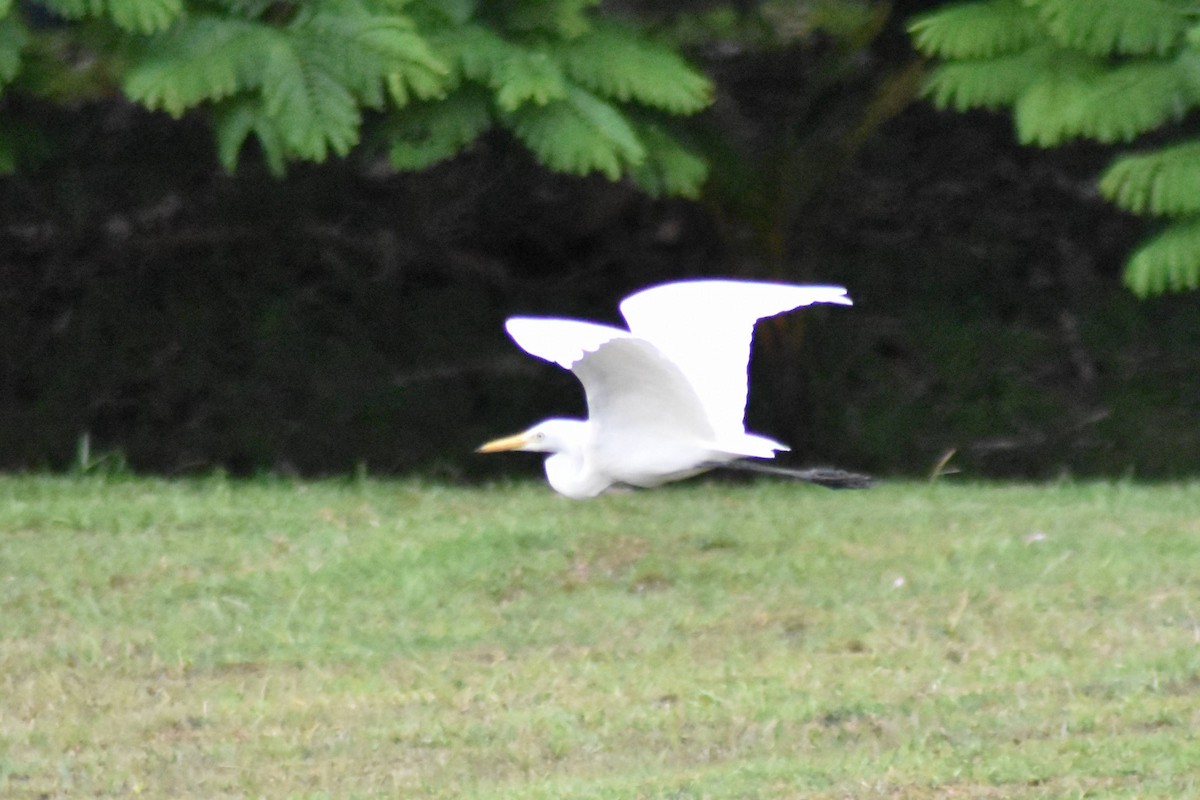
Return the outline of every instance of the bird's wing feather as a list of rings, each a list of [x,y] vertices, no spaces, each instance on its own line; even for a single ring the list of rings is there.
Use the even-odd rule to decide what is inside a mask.
[[[688,439],[711,444],[715,438],[705,408],[685,375],[653,345],[645,340],[629,336],[613,339],[585,355],[572,366],[572,370],[582,383],[586,393],[589,416],[599,435],[633,435],[649,442],[667,437]]]
[[[841,286],[795,285],[724,280],[701,280],[665,284],[641,291],[623,300],[619,307],[633,335],[649,342],[680,370],[699,398],[718,437],[739,435],[744,432],[743,422],[747,395],[747,370],[754,327],[757,320],[814,303],[852,304]]]
[[[679,476],[720,453],[706,409],[683,372],[652,344],[620,329],[581,321],[540,318],[511,318],[505,325],[512,338],[528,353],[571,369],[584,387],[588,409],[588,424],[592,432],[588,468],[615,482],[652,486],[668,476]]]
[[[615,327],[575,320],[553,318],[513,317],[504,326],[515,342],[530,354],[572,370],[583,385],[586,394],[590,420],[600,429],[625,432],[637,431],[647,435],[666,431],[713,441],[714,434],[707,411],[688,377],[651,343]]]
[[[569,369],[587,353],[597,350],[601,345],[615,338],[628,338],[632,334],[621,329],[600,324],[568,319],[529,317],[514,317],[506,320],[505,327],[511,338],[529,354]]]

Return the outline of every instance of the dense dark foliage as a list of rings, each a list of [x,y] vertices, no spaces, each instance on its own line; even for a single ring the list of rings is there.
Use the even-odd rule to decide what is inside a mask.
[[[713,142],[715,184],[703,203],[650,199],[627,183],[551,175],[502,132],[484,136],[463,157],[402,177],[366,153],[271,179],[262,161],[248,156],[236,177],[222,173],[204,120],[187,116],[177,122],[115,100],[58,110],[29,103],[21,115],[46,120],[56,155],[0,184],[0,468],[85,467],[117,463],[174,474],[218,468],[312,473],[414,470],[455,477],[537,467],[536,459],[480,459],[472,446],[551,412],[583,410],[573,378],[521,354],[501,332],[504,315],[530,311],[613,320],[616,301],[634,288],[679,276],[720,275],[845,282],[858,303],[854,308],[812,310],[761,325],[754,357],[750,425],[795,445],[791,464],[826,463],[889,474],[925,474],[952,448],[951,466],[982,475],[1183,474],[1200,461],[1193,407],[1200,379],[1200,312],[1187,297],[1138,302],[1119,286],[1120,267],[1143,225],[1098,200],[1092,181],[1105,155],[1083,146],[1050,153],[1018,147],[1004,118],[943,114],[908,102],[919,76],[898,20],[890,20],[864,49],[813,36],[781,48],[706,55],[720,86],[717,105],[701,121]]]
[[[651,201],[627,185],[550,176],[500,140],[423,176],[399,177],[359,161],[297,171],[279,184],[249,172],[233,179],[214,168],[204,131],[115,105],[82,112],[67,148],[103,153],[103,159],[56,162],[2,185],[2,260],[0,455],[6,468],[72,465],[84,434],[96,454],[119,453],[135,467],[173,473],[214,468],[346,471],[361,463],[378,472],[421,468],[455,476],[497,466],[471,457],[473,444],[555,410],[579,410],[578,391],[570,377],[521,355],[500,332],[505,313],[544,312],[613,318],[615,301],[634,286],[699,273],[769,276],[700,207],[679,201]],[[1200,452],[1191,412],[1197,381],[1197,311],[1183,298],[1138,303],[1118,287],[1121,258],[1138,227],[1094,198],[1089,181],[1096,158],[1085,150],[1051,155],[1012,146],[1003,119],[946,116],[916,105],[885,127],[810,207],[794,238],[791,274],[849,284],[859,305],[807,313],[760,327],[750,415],[757,428],[794,443],[796,463],[820,461],[887,472],[924,473],[947,448],[959,448],[954,463],[984,474],[1048,474],[1058,470],[1171,475],[1188,469]]]
[[[31,97],[60,107],[121,97],[177,119],[188,112],[211,128],[219,161],[233,172],[248,144],[256,147],[273,173],[281,175],[293,161],[320,163],[366,148],[382,155],[398,170],[420,170],[455,156],[490,131],[504,130],[551,170],[580,175],[598,174],[632,180],[650,194],[697,196],[708,169],[704,160],[671,132],[673,116],[696,113],[711,103],[712,85],[670,44],[629,19],[596,12],[597,0],[495,0],[491,2],[432,0],[107,0],[30,0],[0,3],[0,97],[10,102],[0,103],[0,172],[8,173],[31,156],[50,126],[18,112],[11,100]]]
[[[916,19],[910,27],[917,48],[940,61],[926,82],[925,93],[938,107],[1011,109],[1016,137],[1023,143],[1049,147],[1083,138],[1111,145],[1117,156],[1098,184],[1101,194],[1128,211],[1157,218],[1160,229],[1131,256],[1124,278],[1130,289],[1141,295],[1200,288],[1200,197],[1197,159],[1200,149],[1193,118],[1200,101],[1194,76],[1200,53],[1200,13],[1193,3],[1170,0],[1098,0],[1084,4],[1075,0],[976,0],[945,6]]]

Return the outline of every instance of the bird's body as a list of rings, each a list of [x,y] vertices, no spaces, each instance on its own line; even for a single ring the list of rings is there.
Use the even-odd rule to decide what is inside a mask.
[[[844,288],[836,286],[805,286],[726,280],[697,280],[665,284],[636,292],[619,305],[629,330],[582,321],[550,318],[516,317],[507,320],[506,331],[525,352],[572,370],[584,386],[589,413],[588,420],[548,419],[520,434],[489,442],[479,452],[519,450],[550,453],[544,466],[553,489],[571,498],[590,498],[617,484],[648,487],[688,477],[724,463],[744,458],[771,458],[786,445],[746,431],[743,422],[747,391],[747,369],[754,326],[759,319],[815,303],[851,304]]]

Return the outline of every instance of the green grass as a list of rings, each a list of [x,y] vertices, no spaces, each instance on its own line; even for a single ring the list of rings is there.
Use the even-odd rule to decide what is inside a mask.
[[[695,483],[575,504],[536,484],[469,490],[407,482],[301,482],[0,477],[0,796],[9,798],[141,797],[752,798],[1200,797],[1200,485],[977,486],[892,484],[868,492],[840,493],[781,483],[735,486]]]

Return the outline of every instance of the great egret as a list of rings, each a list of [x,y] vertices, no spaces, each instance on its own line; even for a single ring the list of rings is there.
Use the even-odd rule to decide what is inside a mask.
[[[589,419],[549,418],[518,434],[490,441],[477,449],[482,453],[518,450],[549,453],[544,465],[548,482],[558,493],[577,499],[593,497],[615,485],[651,487],[746,458],[770,458],[788,446],[745,430],[743,422],[747,395],[747,370],[754,327],[757,320],[816,303],[852,305],[844,287],[724,280],[697,280],[669,283],[645,289],[623,300],[619,306],[629,330],[565,318],[512,317],[504,325],[511,338],[529,354],[572,370],[585,388]],[[771,469],[829,485],[858,485],[842,478],[862,478],[837,471],[796,472]]]

